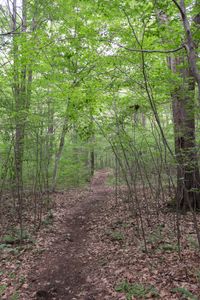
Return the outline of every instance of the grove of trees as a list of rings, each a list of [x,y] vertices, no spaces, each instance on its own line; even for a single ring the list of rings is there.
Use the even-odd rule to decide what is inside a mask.
[[[19,223],[21,234],[26,223],[27,211],[31,212],[36,228],[40,225],[43,213],[51,207],[51,192],[73,186],[83,185],[90,181],[95,169],[109,167],[114,169],[117,201],[120,184],[126,185],[128,192],[128,202],[133,213],[138,216],[138,223],[142,229],[144,220],[148,221],[150,200],[155,204],[153,208],[158,219],[162,203],[167,203],[177,211],[177,220],[180,212],[191,210],[199,244],[200,238],[196,217],[196,213],[200,206],[200,173],[199,169],[200,123],[200,75],[199,70],[200,8],[199,0],[139,0],[54,0],[8,0],[0,3],[0,61],[1,65],[0,80],[0,203],[0,220],[3,228],[8,229],[7,218]],[[141,197],[146,200],[145,216],[141,209]]]

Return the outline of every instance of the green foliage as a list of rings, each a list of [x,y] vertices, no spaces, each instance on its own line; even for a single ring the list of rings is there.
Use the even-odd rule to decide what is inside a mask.
[[[29,233],[27,232],[29,231],[23,230],[21,232],[21,230],[17,228],[13,228],[11,232],[10,233],[3,236],[2,240],[6,245],[8,244],[12,244],[19,243],[19,241],[27,240],[31,240],[31,237]],[[2,248],[4,248],[4,244],[2,244]]]
[[[124,241],[125,237],[123,233],[119,231],[115,230],[110,231],[109,229],[106,233],[106,234],[110,239],[110,240],[114,241],[118,241],[120,242]]]
[[[163,243],[163,244],[159,246],[159,249],[162,251],[171,252],[175,252],[173,251],[177,252],[178,250],[178,246],[175,242],[175,244],[167,243]]]
[[[43,225],[52,225],[54,220],[54,216],[52,212],[53,211],[49,211],[46,217],[42,222]]]
[[[196,240],[193,236],[189,235],[187,238],[189,246],[195,250],[199,250],[199,245],[197,239]]]
[[[67,137],[67,144],[64,149],[63,155],[60,162],[60,165],[57,184],[60,189],[69,187],[78,186],[83,186],[87,183],[90,176],[89,173],[89,167],[87,159],[89,151],[88,152],[88,147],[82,141],[78,140],[77,139],[77,143],[73,143],[71,139]]]
[[[161,242],[163,239],[163,232],[162,232],[164,227],[162,226],[164,225],[159,225],[154,231],[150,233],[147,239],[148,242],[152,244],[156,243],[156,244]]]
[[[20,296],[19,292],[15,292],[10,298],[10,300],[20,300]]]
[[[4,243],[1,244],[0,245],[0,250],[4,250],[10,248],[12,246]]]
[[[19,280],[20,284],[24,284],[26,279],[24,276],[20,276]]]
[[[15,279],[16,277],[16,273],[12,272],[9,274],[8,273],[8,277],[12,279]]]
[[[200,284],[200,270],[197,270],[195,274],[198,281]]]
[[[126,298],[127,300],[131,300],[133,298],[131,297],[136,297],[138,299],[145,299],[150,297],[155,298],[155,297],[159,297],[159,294],[155,287],[151,285],[147,286],[144,285],[139,283],[131,284],[126,281],[124,281],[122,282],[116,286],[115,290],[118,292],[123,292],[126,294]]]
[[[2,241],[8,244],[11,244],[15,242],[16,241],[18,241],[18,238],[14,237],[16,236],[10,235],[5,235],[2,240],[4,240]],[[4,247],[4,244],[3,245]]]
[[[190,300],[198,300],[198,297],[192,294],[187,288],[179,287],[178,288],[174,288],[172,291],[172,292],[181,294],[183,296],[187,299]]]
[[[3,284],[5,285],[0,285],[0,296],[2,296],[7,288],[7,285]]]

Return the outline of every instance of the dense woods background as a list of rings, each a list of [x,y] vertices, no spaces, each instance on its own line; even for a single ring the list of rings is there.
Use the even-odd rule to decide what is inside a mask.
[[[199,71],[200,11],[200,0],[168,0],[164,1],[152,0],[114,0],[110,1],[104,0],[1,0],[0,5],[0,195],[0,220],[1,230],[0,249],[7,249],[7,245],[21,245],[43,225],[51,223],[53,216],[55,193],[60,193],[70,188],[84,187],[90,185],[95,171],[108,169],[107,185],[112,186],[115,205],[119,211],[123,211],[121,204],[130,214],[134,221],[135,231],[142,242],[141,251],[147,253],[153,249],[149,236],[152,235],[157,246],[160,242],[160,236],[164,230],[170,239],[173,230],[173,245],[167,243],[168,250],[177,252],[179,257],[185,257],[188,246],[184,222],[189,222],[193,229],[189,243],[193,245],[196,251],[200,246],[199,218],[200,200],[200,75]],[[118,288],[128,293],[130,286],[125,283]],[[114,234],[113,239],[120,241],[123,236]],[[115,213],[110,209],[109,214]]]
[[[175,231],[177,235],[179,251],[181,234],[179,226],[180,214],[187,211],[191,211],[198,243],[200,244],[200,236],[196,212],[200,209],[200,175],[199,171],[200,121],[200,76],[199,71],[200,9],[199,0],[134,1],[62,0],[51,1],[45,0],[1,1],[0,10],[0,60],[1,66],[0,81],[0,217],[2,232],[15,232],[15,239],[23,239],[24,233],[32,222],[36,228],[40,227],[43,217],[53,206],[51,193],[72,187],[88,184],[96,169],[111,168],[113,173],[108,182],[115,187],[116,206],[122,186],[126,186],[126,201],[130,210],[137,219],[138,230],[141,230],[145,249],[148,251],[144,227],[146,223],[153,226],[158,222],[163,206],[175,210],[176,220]]]

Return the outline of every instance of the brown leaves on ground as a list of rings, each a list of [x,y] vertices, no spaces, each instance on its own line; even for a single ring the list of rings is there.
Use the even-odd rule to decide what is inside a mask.
[[[55,202],[51,224],[44,224],[32,242],[22,246],[15,252],[15,246],[11,246],[10,251],[1,248],[1,262],[0,273],[1,281],[0,298],[10,300],[18,299],[22,300],[39,299],[40,294],[47,295],[40,299],[53,299],[60,300],[75,299],[86,300],[93,299],[97,300],[154,299],[200,299],[200,276],[199,255],[191,213],[180,216],[181,244],[181,259],[179,258],[176,231],[176,217],[174,212],[170,212],[163,209],[157,215],[150,204],[146,208],[141,195],[140,204],[142,211],[142,219],[133,209],[132,204],[126,201],[127,191],[123,188],[116,199],[115,190],[104,183],[109,173],[101,171],[97,173],[89,188],[76,189],[53,195]],[[148,253],[145,252],[144,237]]]

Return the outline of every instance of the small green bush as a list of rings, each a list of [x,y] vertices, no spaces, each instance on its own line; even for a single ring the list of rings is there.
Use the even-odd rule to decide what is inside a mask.
[[[159,297],[159,294],[155,287],[151,285],[146,286],[142,284],[139,283],[131,284],[126,281],[123,281],[123,282],[116,286],[115,290],[118,292],[123,292],[126,294],[126,298],[127,300],[131,300],[133,296],[138,298],[139,299],[144,299],[151,296],[152,297]]]
[[[175,293],[179,293],[187,299],[190,300],[198,300],[198,298],[194,295],[187,289],[182,287],[180,287],[172,289],[172,292]]]

